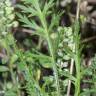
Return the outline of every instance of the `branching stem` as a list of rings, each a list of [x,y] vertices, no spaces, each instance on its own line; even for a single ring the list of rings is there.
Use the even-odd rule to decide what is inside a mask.
[[[47,40],[50,54],[52,58],[53,69],[54,73],[53,71],[54,75],[56,84],[57,96],[61,96],[60,92],[59,79],[58,75],[57,68],[55,60],[54,52],[52,43],[49,32],[47,27],[47,23],[46,22],[45,17],[42,12],[40,12],[41,14],[40,18],[41,17],[40,19],[42,24],[42,25],[44,29],[44,32],[46,36],[46,40]]]

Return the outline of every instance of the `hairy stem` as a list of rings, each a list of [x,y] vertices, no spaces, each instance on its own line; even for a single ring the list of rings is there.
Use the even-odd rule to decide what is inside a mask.
[[[76,36],[75,42],[76,40],[75,45],[75,52],[76,50],[75,59],[76,72],[76,76],[75,87],[75,95],[73,96],[79,96],[80,94],[80,81],[81,79],[80,66],[81,61],[80,56],[80,47],[79,49],[80,45],[80,42],[78,29],[74,31],[76,31],[75,35],[76,33],[75,37]],[[80,8],[80,4],[81,0],[78,0],[77,5],[77,9],[76,18],[76,22],[79,22],[79,18]],[[80,26],[79,23],[78,26]],[[76,28],[76,25],[75,26]]]
[[[80,81],[81,77],[80,68],[80,62],[81,62],[79,58],[80,58],[80,56],[76,56],[75,62],[76,66],[75,64],[76,68],[76,75],[75,88],[75,95],[73,96],[79,96],[80,92]]]

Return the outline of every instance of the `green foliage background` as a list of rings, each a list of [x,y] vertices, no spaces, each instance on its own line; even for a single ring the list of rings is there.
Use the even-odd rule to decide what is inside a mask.
[[[67,92],[68,90],[67,88],[70,80],[73,88],[71,91],[73,91],[72,96],[87,96],[87,94],[94,94],[96,91],[95,92],[96,86],[96,78],[95,73],[96,69],[95,67],[96,65],[95,56],[92,60],[92,64],[89,68],[85,68],[82,63],[83,59],[82,52],[83,47],[81,45],[80,27],[81,25],[79,21],[79,19],[80,19],[83,24],[83,22],[84,18],[75,19],[74,18],[74,23],[68,27],[62,26],[60,24],[60,20],[63,14],[64,14],[64,10],[59,11],[58,8],[58,4],[59,0],[55,1],[56,0],[48,0],[44,1],[38,0],[22,0],[20,4],[19,3],[15,6],[17,11],[15,11],[15,10],[10,1],[11,0],[4,0],[0,1],[0,54],[2,58],[2,63],[0,66],[0,72],[2,76],[4,82],[0,81],[0,82],[2,94],[4,94],[4,96],[25,96],[25,94],[28,96],[69,96]],[[32,31],[30,35],[34,37],[34,39],[36,35],[38,38],[38,42],[34,45],[28,37],[27,39],[27,45],[32,47],[28,49],[23,48],[18,45],[18,41],[14,38],[14,33],[12,33],[12,28],[16,28],[18,25],[18,21],[22,27]],[[81,83],[84,82],[92,83],[92,85],[90,89],[86,88],[82,90],[81,87]],[[48,52],[44,53],[41,50],[45,43],[45,48],[46,48]],[[70,74],[70,68],[67,66],[71,66],[73,63],[73,70],[74,72]],[[89,80],[85,80],[83,79],[87,76],[93,77]],[[44,70],[42,69],[48,70],[48,71],[50,75],[47,75],[47,73],[43,74]],[[17,21],[15,21],[15,17],[17,17]],[[53,72],[49,72],[50,69]]]

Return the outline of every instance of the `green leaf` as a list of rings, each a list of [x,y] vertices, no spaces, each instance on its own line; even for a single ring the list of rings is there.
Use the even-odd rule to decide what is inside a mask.
[[[21,71],[25,71],[26,65],[24,62],[19,62],[17,65],[18,69]]]
[[[8,67],[4,66],[0,66],[0,72],[4,72],[9,71]]]
[[[28,4],[32,4],[35,9],[39,12],[40,12],[39,0],[26,0],[28,1],[24,0],[23,0],[25,4],[27,3]]]
[[[58,14],[53,14],[52,16],[51,23],[49,27],[49,31],[51,31],[54,26],[58,26],[59,25],[59,21],[60,17]]]
[[[60,71],[61,76],[65,76],[66,77],[70,80],[73,81],[73,84],[76,80],[77,79],[68,72],[64,70],[61,72]]]
[[[52,76],[44,76],[43,79],[44,80],[46,85],[52,84],[54,81],[54,77]]]
[[[16,7],[21,9],[23,13],[30,13],[30,16],[37,16],[38,15],[37,11],[33,8],[32,9],[32,5],[31,7],[29,6],[25,7],[27,6],[21,5],[18,4]]]
[[[45,68],[52,68],[53,64],[52,63],[52,58],[48,56],[41,54],[36,54],[30,53],[30,55],[29,53],[30,57],[34,59],[39,60],[39,63]]]
[[[87,95],[91,94],[95,93],[96,95],[96,88],[92,89],[85,89],[84,92],[81,93],[80,96],[89,96]]]
[[[65,53],[70,54],[70,56],[72,56],[73,58],[74,54],[70,48],[67,44],[64,44],[64,49]]]
[[[49,9],[53,7],[54,3],[52,2],[55,0],[51,0],[47,3],[46,1],[44,8],[43,9],[43,14],[45,14],[45,16],[49,13],[50,13]]]
[[[7,47],[6,41],[4,39],[0,39],[0,45],[6,49]]]
[[[12,89],[7,89],[5,92],[4,96],[17,96],[17,91],[16,93],[17,88],[15,87],[10,88]],[[18,85],[17,84],[17,86],[18,86]]]
[[[6,56],[2,58],[2,64],[6,64],[8,61],[8,57]]]
[[[15,63],[18,58],[19,57],[15,54],[14,53],[11,57],[10,63],[12,64]]]
[[[42,62],[41,60],[40,63],[44,68],[52,68],[53,64],[51,63],[47,63],[44,61]]]
[[[28,20],[30,19],[26,18],[28,17],[24,15],[23,17],[22,15],[18,13],[17,16],[18,16],[20,21],[24,23],[23,25],[24,27],[28,27],[34,29],[37,27],[35,22],[33,20],[32,22]]]
[[[35,31],[31,34],[42,36],[40,37],[46,38],[44,32],[44,30],[41,26],[37,25],[35,21],[33,20],[29,20],[24,14],[24,16],[18,13],[17,12],[17,16],[18,16],[20,21],[22,22],[24,27],[27,27],[32,29],[33,30]]]

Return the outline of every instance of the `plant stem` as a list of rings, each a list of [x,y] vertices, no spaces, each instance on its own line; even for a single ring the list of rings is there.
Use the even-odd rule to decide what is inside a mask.
[[[75,52],[76,52],[75,56],[75,60],[76,72],[76,78],[77,78],[75,82],[75,95],[73,96],[79,96],[80,92],[80,82],[81,78],[80,65],[81,61],[80,57],[81,59],[80,54],[80,47],[79,49],[80,45],[79,47],[80,41],[79,36],[79,32],[77,30],[79,29],[75,30],[77,32],[75,33],[74,33],[76,37],[75,42]],[[77,5],[77,9],[76,18],[76,22],[79,22],[79,18],[80,8],[80,4],[81,0],[78,0]],[[79,23],[78,26],[80,26]],[[76,28],[76,25],[75,26]]]
[[[81,69],[80,71],[81,67],[80,69],[81,65],[80,66],[81,62],[81,56],[80,51],[81,53],[80,44],[79,32],[76,31],[79,29],[76,29],[75,32],[75,38],[76,36],[75,41],[75,58],[74,56],[76,70],[76,75],[75,88],[75,95],[73,96],[79,96],[80,92],[80,85],[81,75],[81,71],[80,73]],[[74,26],[77,28],[79,28],[75,26],[79,26],[79,24]],[[77,20],[77,22],[78,22],[78,21]]]
[[[77,4],[77,8],[76,17],[77,22],[79,18],[80,8],[80,4],[81,0],[76,0],[78,1]]]
[[[48,43],[51,56],[52,56],[52,60],[53,66],[54,75],[56,82],[57,94],[57,96],[60,96],[60,92],[59,79],[58,75],[57,68],[54,56],[53,51],[52,45],[49,38],[47,38]]]
[[[71,59],[70,71],[70,75],[72,75],[73,71],[74,61],[74,59]],[[71,82],[71,80],[68,81],[68,82],[67,95],[68,96],[70,96]]]
[[[74,68],[74,58],[71,59],[70,68],[70,75],[72,75]],[[69,80],[68,83],[67,92],[67,96],[70,96],[71,82],[71,80]],[[75,47],[75,43],[72,49],[72,50],[74,54]]]
[[[76,66],[76,78],[77,78],[75,82],[75,95],[74,96],[79,96],[80,93],[80,79],[81,79],[81,73],[80,73],[80,62],[81,62],[80,59],[79,59],[80,57],[78,55],[76,55],[76,59],[75,59],[75,66]],[[77,53],[78,54],[78,53]]]
[[[47,40],[50,54],[52,58],[52,62],[53,66],[54,75],[56,83],[57,96],[61,96],[60,93],[59,79],[58,75],[57,68],[56,64],[55,59],[53,48],[52,42],[50,36],[49,32],[47,28],[47,25],[45,17],[42,12],[40,12],[41,14],[40,18],[41,17],[40,19],[42,24],[42,25],[44,29],[44,32],[46,36],[46,40]]]

